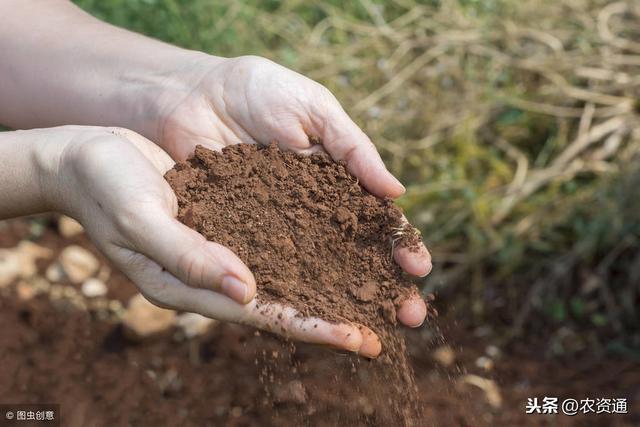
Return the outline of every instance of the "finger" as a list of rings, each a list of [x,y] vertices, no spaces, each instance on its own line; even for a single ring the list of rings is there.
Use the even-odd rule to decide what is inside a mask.
[[[382,349],[382,345],[380,340],[378,336],[369,328],[365,326],[361,325],[359,328],[362,336],[362,344],[358,350],[358,354],[364,357],[371,358],[375,358],[380,354]]]
[[[396,246],[393,253],[395,261],[402,267],[404,271],[412,275],[420,277],[424,277],[430,273],[432,269],[432,257],[422,241],[420,241],[417,246],[408,247],[404,247],[401,245]],[[403,215],[401,220],[402,224],[407,226],[413,229],[404,215]]]
[[[166,187],[166,191],[160,193],[172,195],[170,202],[134,212],[123,213],[119,227],[135,250],[148,256],[161,265],[183,282],[194,287],[200,287],[222,292],[242,304],[249,302],[255,295],[255,280],[251,272],[233,252],[218,244],[208,241],[198,233],[178,221],[170,215],[177,209],[174,196],[167,183],[159,176],[157,185]],[[132,131],[120,128],[110,128],[112,133],[126,139],[157,169],[161,171],[173,165],[173,160],[148,140]]]
[[[427,314],[427,308],[423,299],[419,295],[415,295],[401,303],[397,313],[398,320],[405,325],[413,328],[421,326],[424,322]]]
[[[425,277],[431,272],[432,268],[431,255],[422,242],[416,247],[396,247],[394,250],[394,260],[401,266],[403,270],[412,275],[420,277]]]
[[[162,138],[164,142],[163,146],[176,161],[185,161],[193,154],[197,146],[201,145],[214,151],[219,151],[227,146],[240,143],[255,143],[254,138],[232,119],[222,120],[216,115],[215,111],[225,111],[227,107],[222,93],[216,93],[210,99],[210,108],[198,108],[189,110],[189,119],[192,123],[187,125],[178,121],[165,126],[165,132]]]
[[[365,357],[372,358],[378,356],[381,350],[381,343],[376,334],[368,328],[345,322],[339,323],[328,322],[315,317],[301,317],[296,309],[275,303],[264,303],[253,300],[249,304],[242,306],[230,301],[228,307],[220,307],[214,300],[222,297],[213,297],[203,292],[198,295],[192,291],[202,291],[194,289],[187,294],[180,300],[189,302],[185,304],[190,310],[209,317],[219,318],[219,312],[225,312],[225,320],[240,323],[262,329],[296,341],[329,346],[333,348],[355,352]]]
[[[107,252],[107,254],[124,274],[136,284],[143,295],[154,304],[164,308],[197,313],[222,321],[235,322],[247,315],[246,306],[239,304],[227,296],[210,290],[194,288],[186,285],[159,264],[145,255],[121,247]]]
[[[243,321],[243,322],[278,334],[297,341],[325,345],[354,352],[358,352],[363,343],[363,337],[358,326],[347,323],[332,323],[313,317],[301,317],[298,311],[293,308],[273,303],[261,303],[259,301]]]
[[[325,111],[315,113],[327,115],[313,121],[315,125],[313,130],[322,139],[325,150],[336,160],[342,160],[346,162],[348,170],[357,177],[367,190],[380,197],[386,197],[397,198],[405,192],[405,188],[386,168],[378,152],[373,144],[360,128],[352,121],[334,97],[330,96],[326,102],[330,105]]]
[[[191,135],[185,139],[178,138],[179,143],[174,144],[169,147],[169,152],[174,159],[179,162],[185,161],[194,154],[195,150],[198,145],[202,145],[204,147],[213,151],[220,151],[227,145],[222,142],[207,137],[195,136]]]
[[[150,161],[155,168],[162,174],[164,174],[176,164],[167,153],[154,143],[146,138],[135,132],[125,128],[113,127],[107,129],[113,134],[126,139],[142,153],[146,159]]]
[[[186,284],[193,287],[208,289],[221,292],[241,304],[246,304],[254,298],[256,290],[255,278],[246,265],[229,249],[216,243],[208,241],[198,233],[166,214],[155,211],[153,217],[139,221],[134,230],[128,230],[135,249],[145,254],[164,267],[173,275]],[[149,225],[146,227],[140,223]]]
[[[273,141],[276,141],[281,149],[294,151],[301,154],[307,154],[308,150],[314,145],[310,143],[308,136],[298,121],[292,121],[290,124],[283,121],[278,126],[273,128],[270,134],[260,139],[260,143],[267,144]]]
[[[245,305],[238,304],[227,296],[204,289],[198,289],[187,286],[151,259],[141,254],[124,249],[118,249],[120,253],[111,257],[127,276],[138,285],[141,292],[148,300],[157,305],[166,308],[197,313],[217,320],[240,323],[269,331],[293,340],[315,344],[325,345],[340,349],[359,353],[365,357],[375,357],[380,353],[381,345],[378,337],[368,328],[347,323],[333,323],[312,317],[300,317],[297,310],[274,303],[261,303],[254,300]]]

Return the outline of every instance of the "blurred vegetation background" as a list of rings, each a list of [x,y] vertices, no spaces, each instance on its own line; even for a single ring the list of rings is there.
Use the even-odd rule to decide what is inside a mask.
[[[435,0],[351,1],[253,0],[229,2],[206,0],[76,0],[79,5],[103,20],[185,47],[223,56],[262,55],[326,84],[375,143],[390,169],[407,185],[407,194],[399,201],[432,250],[436,269],[423,283],[424,291],[438,293],[441,310],[455,308],[453,315],[480,334],[494,334],[511,343],[517,338],[545,343],[539,350],[555,354],[613,351],[640,359],[640,121],[640,4],[634,1],[558,0],[527,2],[512,0]]]

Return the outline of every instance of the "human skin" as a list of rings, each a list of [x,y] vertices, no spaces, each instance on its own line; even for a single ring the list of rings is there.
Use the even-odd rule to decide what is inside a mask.
[[[136,131],[117,130],[118,135],[100,139],[100,149],[108,139],[114,147],[126,147],[115,140],[144,140],[144,154],[149,154],[149,139],[162,149],[154,149],[152,157],[164,157],[163,163],[147,174],[149,182],[136,180],[138,193],[156,194],[160,187],[158,178],[169,160],[184,160],[198,144],[217,150],[229,144],[278,142],[281,148],[303,153],[325,150],[336,160],[344,160],[350,170],[370,192],[379,196],[399,197],[405,189],[388,171],[370,140],[348,116],[333,95],[321,85],[266,59],[257,57],[221,58],[172,46],[98,21],[65,0],[4,0],[0,22],[0,100],[0,122],[19,130],[68,124],[118,126]],[[159,279],[156,268],[164,268],[172,274],[162,275],[165,291],[175,284],[217,298],[216,307],[234,301],[251,305],[255,294],[255,280],[245,265],[229,250],[211,242],[206,242],[196,233],[175,224],[172,194],[160,192],[175,227],[175,240],[159,241],[150,237],[166,234],[161,224],[168,218],[156,218],[153,213],[141,217],[126,206],[132,192],[123,192],[119,167],[100,175],[91,175],[91,185],[106,189],[103,193],[115,202],[102,209],[103,220],[113,223],[134,223],[135,227],[114,227],[123,239],[133,243],[129,257],[118,257],[106,250],[99,233],[88,233],[98,246],[128,275],[153,302],[183,310],[202,312],[207,310],[190,307],[186,297],[164,291],[165,301],[144,290],[144,283]],[[358,351],[364,355],[375,356],[379,350],[378,338],[364,339],[357,333],[330,339],[326,336],[300,337],[293,323],[288,333],[291,337]],[[431,269],[431,259],[424,245],[417,253],[402,248],[394,253],[396,261],[410,274],[424,277]],[[423,324],[427,307],[417,295],[403,302],[398,312],[399,321],[413,327]],[[76,198],[85,182],[69,180],[59,197],[77,201],[77,211],[65,208],[90,231],[92,219]],[[13,194],[17,201],[12,209],[0,208],[0,216],[7,217],[31,211],[27,194]],[[132,269],[123,258],[147,261],[134,263],[147,268]],[[119,166],[122,155],[105,149]],[[97,193],[86,191],[84,203],[94,199]],[[62,145],[65,137],[51,138]],[[84,162],[69,162],[74,169]],[[15,188],[6,184],[3,177],[0,187]],[[188,256],[176,252],[183,246]],[[136,230],[145,230],[144,235],[135,235]],[[208,298],[194,298],[202,304]],[[23,138],[8,137],[18,143]],[[167,300],[169,294],[176,300]]]

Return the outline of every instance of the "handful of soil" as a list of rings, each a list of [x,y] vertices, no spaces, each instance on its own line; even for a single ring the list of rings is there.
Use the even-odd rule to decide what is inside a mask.
[[[303,316],[314,316],[329,321],[351,321],[368,326],[381,338],[383,354],[373,362],[381,367],[376,377],[389,393],[381,404],[390,405],[396,421],[401,417],[407,420],[415,413],[417,398],[413,374],[406,357],[404,340],[396,329],[396,307],[416,289],[394,261],[392,253],[394,247],[416,245],[420,239],[410,226],[403,224],[401,211],[388,199],[377,198],[366,191],[347,170],[344,163],[334,161],[324,153],[305,156],[279,150],[274,143],[267,146],[240,144],[227,147],[218,153],[199,146],[189,160],[178,164],[164,176],[176,193],[179,205],[178,219],[210,240],[226,246],[235,252],[254,273],[257,283],[257,301],[276,302],[296,308]]]

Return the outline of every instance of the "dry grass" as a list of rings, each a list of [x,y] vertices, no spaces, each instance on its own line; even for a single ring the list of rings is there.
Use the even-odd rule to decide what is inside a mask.
[[[584,349],[597,334],[628,349],[640,344],[636,307],[640,274],[639,179],[640,128],[637,114],[640,76],[640,8],[635,3],[576,0],[535,2],[454,0],[431,1],[395,0],[382,5],[370,0],[354,2],[289,0],[284,2],[252,1],[217,6],[207,1],[98,1],[78,2],[106,19],[176,43],[224,55],[257,54],[267,56],[326,84],[374,141],[391,169],[407,184],[408,193],[400,202],[434,251],[435,269],[424,285],[427,291],[437,290],[450,301],[454,294],[477,324],[515,324],[512,334],[551,324],[553,349],[567,349],[567,337],[588,324],[588,331],[569,347]]]

